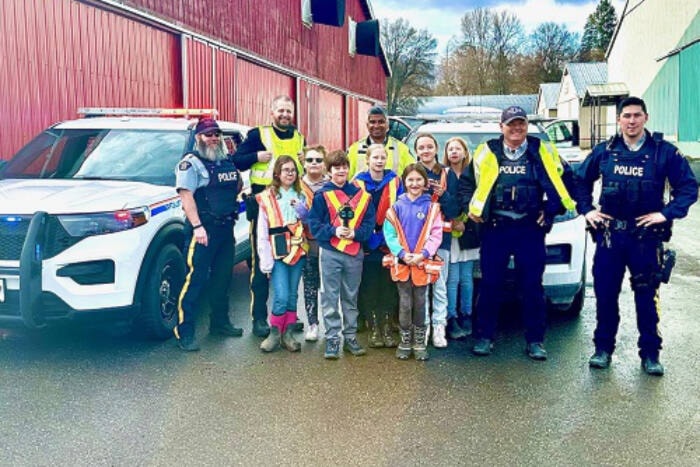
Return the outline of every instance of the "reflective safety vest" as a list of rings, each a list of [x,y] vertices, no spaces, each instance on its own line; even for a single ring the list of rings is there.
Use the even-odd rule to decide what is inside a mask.
[[[376,211],[376,224],[380,226],[383,224],[385,219],[387,210],[396,202],[399,185],[399,177],[395,176],[383,187],[379,202]],[[366,192],[366,184],[364,180],[356,179],[353,182],[360,188]]]
[[[260,126],[259,129],[261,140],[267,151],[273,152],[273,156],[269,162],[257,162],[252,165],[250,171],[250,180],[251,184],[269,186],[273,179],[273,170],[276,159],[282,155],[289,155],[294,159],[297,165],[298,174],[303,174],[303,168],[298,156],[303,150],[303,137],[296,129],[291,139],[280,139],[275,132],[272,126]]]
[[[360,190],[351,198],[341,190],[324,191],[323,193],[329,212],[330,218],[333,226],[338,227],[343,226],[343,221],[340,216],[340,210],[345,206],[349,206],[354,212],[353,218],[348,220],[348,227],[354,229],[361,223],[368,206],[371,201],[371,196],[363,190]],[[330,244],[339,251],[355,256],[359,253],[361,246],[360,242],[349,239],[343,239],[333,236],[330,241]]]
[[[300,184],[307,203],[307,207],[311,207],[315,193],[307,183],[300,177]],[[304,233],[307,239],[311,240],[315,239],[314,238],[307,223],[304,226]]]
[[[439,276],[444,263],[437,255],[434,259],[424,259],[422,263],[418,265],[408,265],[400,261],[398,257],[391,254],[386,254],[383,259],[383,266],[389,268],[392,280],[396,282],[406,282],[410,279],[415,286],[424,286],[436,282]],[[413,253],[421,254],[430,233],[431,228],[440,214],[439,204],[432,202],[421,231]],[[402,226],[395,211],[392,206],[388,211],[386,215],[386,219],[393,226],[397,233],[399,242],[403,250],[407,252],[411,252]]]
[[[272,248],[272,254],[275,259],[281,259],[285,264],[292,265],[296,264],[301,257],[305,255],[308,248],[308,244],[305,238],[301,221],[290,224],[285,224],[281,210],[275,194],[269,189],[267,189],[256,195],[257,203],[264,211],[268,218],[270,240]]]
[[[405,144],[390,136],[384,146],[387,153],[387,168],[393,171],[400,176],[404,168],[415,161],[408,148]],[[356,174],[367,170],[366,155],[368,146],[367,139],[362,139],[352,144],[348,149],[348,156],[350,163],[348,176],[352,177]]]
[[[476,190],[469,204],[469,212],[477,216],[482,216],[484,207],[499,174],[499,167],[497,156],[492,152],[487,143],[483,143],[477,148],[473,162],[474,173],[477,181]],[[557,192],[563,205],[568,210],[575,209],[575,204],[568,192],[561,178],[563,168],[557,152],[553,147],[549,150],[546,142],[541,141],[539,147],[539,156],[547,175]]]

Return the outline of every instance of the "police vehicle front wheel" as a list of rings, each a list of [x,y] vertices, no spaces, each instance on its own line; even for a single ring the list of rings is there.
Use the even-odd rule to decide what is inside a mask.
[[[158,253],[148,269],[147,282],[141,298],[142,306],[140,317],[140,329],[149,337],[156,339],[166,339],[173,336],[173,329],[177,322],[177,311],[178,299],[185,275],[185,262],[180,250],[174,244],[166,244]]]

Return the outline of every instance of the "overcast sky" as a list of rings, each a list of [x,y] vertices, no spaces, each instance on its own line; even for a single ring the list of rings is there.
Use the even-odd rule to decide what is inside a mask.
[[[393,20],[404,17],[416,29],[426,29],[439,41],[438,52],[442,53],[451,36],[460,34],[460,20],[465,13],[478,7],[488,7],[499,11],[507,10],[515,14],[522,22],[527,33],[532,32],[541,23],[547,22],[564,23],[570,31],[582,34],[587,17],[595,10],[598,0],[370,0],[376,18]],[[626,0],[612,0],[618,19]]]

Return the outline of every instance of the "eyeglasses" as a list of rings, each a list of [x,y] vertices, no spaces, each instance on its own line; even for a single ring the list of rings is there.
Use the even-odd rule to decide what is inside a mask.
[[[220,132],[206,132],[208,133],[203,133],[204,136],[209,137],[220,137],[222,133]]]
[[[295,169],[282,169],[281,172],[283,172],[287,174],[296,174],[297,172],[297,170]]]
[[[310,158],[305,158],[305,161],[311,163],[321,163],[323,162],[323,158],[316,158],[308,157]]]

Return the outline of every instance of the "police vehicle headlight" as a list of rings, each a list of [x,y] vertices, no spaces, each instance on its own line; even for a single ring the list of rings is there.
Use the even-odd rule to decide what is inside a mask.
[[[57,216],[58,220],[70,236],[77,237],[83,237],[106,234],[128,230],[143,225],[147,223],[150,217],[150,210],[146,207],[133,208],[135,209],[97,213],[62,215]]]
[[[567,210],[567,212],[561,215],[556,216],[553,220],[554,223],[557,223],[566,221],[571,220],[577,217],[578,215],[576,211],[574,210]]]

